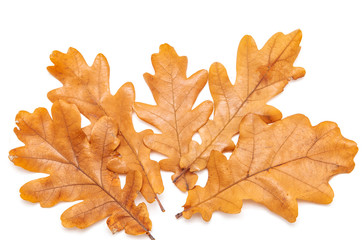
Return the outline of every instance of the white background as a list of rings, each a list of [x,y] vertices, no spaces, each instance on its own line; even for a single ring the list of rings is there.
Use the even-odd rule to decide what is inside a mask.
[[[231,79],[235,79],[235,63],[237,46],[244,34],[251,34],[261,48],[270,36],[279,31],[287,33],[299,28],[303,31],[302,50],[295,65],[304,67],[308,73],[304,78],[290,83],[282,94],[269,102],[282,111],[284,117],[297,113],[302,113],[309,117],[314,125],[326,120],[338,122],[344,136],[357,142],[360,148],[364,148],[364,129],[363,125],[364,97],[363,57],[364,53],[364,13],[360,1],[206,1],[134,1],[128,4],[122,1],[10,1],[0,0],[0,22],[1,132],[1,157],[0,166],[1,196],[0,239],[89,239],[149,239],[144,235],[136,237],[127,235],[123,232],[111,235],[104,220],[85,230],[63,228],[59,219],[61,213],[73,203],[62,203],[52,208],[45,209],[20,199],[18,190],[25,182],[42,176],[16,167],[7,159],[8,150],[22,145],[13,133],[15,115],[20,110],[32,111],[41,106],[50,109],[51,105],[45,94],[49,91],[62,85],[45,70],[50,63],[49,56],[54,49],[64,52],[71,46],[79,50],[90,65],[97,53],[103,53],[107,58],[111,67],[111,88],[114,93],[124,82],[131,81],[135,85],[137,101],[153,103],[153,98],[142,77],[143,72],[154,73],[150,60],[151,54],[158,52],[159,45],[165,43],[174,46],[179,55],[186,55],[189,60],[188,76],[200,69],[208,69],[211,63],[218,61],[226,66]],[[174,239],[325,239],[363,239],[364,193],[364,170],[363,155],[360,150],[355,159],[356,165],[353,173],[334,177],[330,182],[335,192],[334,202],[328,205],[321,205],[304,202],[299,202],[299,215],[296,223],[290,224],[264,207],[249,201],[244,204],[241,214],[233,215],[215,213],[210,222],[206,223],[197,215],[190,220],[175,219],[174,215],[182,210],[186,195],[177,190],[170,180],[171,173],[162,172],[166,192],[159,196],[167,211],[162,214],[156,204],[148,204],[153,226],[152,233],[157,240]],[[150,127],[135,119],[137,131]],[[207,87],[197,102],[210,98]],[[207,175],[204,171],[199,183],[203,185]],[[159,155],[153,154],[152,158],[161,159]]]

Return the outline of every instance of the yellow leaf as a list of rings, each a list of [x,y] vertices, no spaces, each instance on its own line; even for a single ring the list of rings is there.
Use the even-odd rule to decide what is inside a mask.
[[[62,224],[66,227],[72,227],[85,228],[109,216],[108,225],[113,233],[125,229],[126,233],[136,235],[145,233],[149,234],[152,224],[149,218],[145,203],[142,203],[136,206],[134,201],[142,185],[142,177],[140,173],[130,171],[127,176],[125,187],[121,189],[118,175],[110,171],[106,167],[108,161],[112,158],[112,154],[119,145],[119,141],[116,137],[118,131],[117,126],[110,117],[101,117],[93,126],[89,140],[81,128],[81,118],[77,107],[61,101],[56,101],[52,108],[52,119],[45,108],[39,108],[33,113],[22,111],[16,117],[18,128],[15,128],[15,132],[20,140],[25,143],[25,146],[11,150],[9,154],[14,164],[30,171],[46,173],[50,176],[26,183],[20,190],[22,199],[33,202],[39,202],[42,207],[51,207],[61,201],[65,202],[82,201],[68,209],[61,216]]]
[[[182,213],[178,215],[189,219],[194,213],[200,213],[205,221],[209,221],[214,211],[222,211],[228,213],[239,213],[244,199],[250,199],[263,204],[272,211],[282,216],[290,222],[294,222],[298,214],[297,198],[317,203],[327,204],[331,202],[334,194],[328,182],[331,177],[337,174],[351,172],[355,165],[353,159],[358,150],[356,143],[343,137],[337,125],[332,122],[323,122],[316,126],[312,127],[308,119],[302,115],[294,115],[269,125],[256,115],[247,115],[240,125],[240,136],[236,147],[229,160],[220,152],[212,151],[207,167],[209,172],[208,182],[204,188],[197,186],[189,191],[187,200]]]
[[[192,109],[198,95],[205,85],[207,81],[207,70],[200,70],[188,78],[186,77],[187,63],[187,58],[178,56],[174,49],[170,46],[165,44],[160,46],[160,53],[152,55],[152,61],[155,71],[155,75],[144,74],[144,78],[152,92],[157,105],[155,106],[142,103],[135,103],[135,109],[137,114],[140,118],[158,128],[163,133],[151,135],[145,137],[145,144],[152,149],[167,156],[169,158],[159,162],[162,170],[174,172],[172,180],[181,174],[180,161],[181,156],[188,152],[188,148],[193,136],[207,121],[212,112],[212,103],[209,101],[205,101],[195,108]],[[179,181],[175,181],[176,186],[182,191],[186,191],[195,185],[197,178],[196,174],[190,172],[183,175]]]

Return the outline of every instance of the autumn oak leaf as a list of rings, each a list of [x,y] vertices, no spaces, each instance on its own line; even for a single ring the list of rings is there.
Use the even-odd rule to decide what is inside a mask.
[[[174,172],[172,179],[181,174],[182,170],[180,167],[180,158],[188,152],[188,148],[193,136],[207,121],[212,112],[213,107],[211,101],[205,101],[192,110],[192,108],[199,94],[206,84],[208,75],[207,70],[200,70],[188,78],[186,77],[187,63],[187,58],[178,56],[174,49],[166,43],[160,46],[160,52],[152,55],[152,62],[155,72],[155,76],[145,72],[144,78],[152,92],[157,105],[151,105],[143,103],[135,103],[134,107],[137,114],[140,118],[154,126],[160,130],[161,134],[148,135],[144,139],[145,144],[152,149],[167,156],[169,158],[159,162],[162,170]],[[187,172],[180,180],[175,182],[177,187],[182,191],[186,191],[195,185],[197,179],[197,175],[191,172]]]
[[[70,48],[66,54],[55,50],[50,57],[55,66],[48,66],[48,71],[64,85],[60,88],[53,90],[48,93],[48,98],[53,102],[59,100],[63,100],[76,105],[82,114],[90,120],[91,125],[83,130],[87,133],[99,118],[106,116],[111,117],[117,124],[119,130],[117,134],[120,141],[119,147],[115,150],[122,156],[112,159],[108,164],[109,169],[118,173],[127,173],[133,171],[138,171],[143,178],[141,192],[145,199],[150,203],[157,200],[163,212],[164,210],[156,194],[162,193],[164,189],[160,172],[160,168],[158,163],[150,159],[150,149],[145,146],[142,139],[147,135],[153,134],[152,130],[146,130],[139,133],[135,131],[132,120],[133,106],[135,99],[135,92],[133,84],[129,82],[120,87],[116,94],[112,95],[109,88],[109,66],[107,60],[102,54],[98,54],[92,66],[88,66],[86,62],[80,53],[76,49]]]
[[[76,106],[62,101],[56,101],[52,106],[52,118],[46,109],[38,108],[32,114],[21,110],[16,118],[18,127],[14,130],[17,137],[26,145],[9,151],[10,158],[14,164],[30,171],[49,174],[49,176],[28,182],[20,188],[21,198],[31,202],[39,202],[42,207],[51,207],[60,202],[70,202],[82,200],[65,211],[61,216],[62,224],[66,227],[72,227],[85,228],[109,216],[107,222],[110,230],[114,233],[125,229],[126,233],[134,235],[146,233],[151,236],[149,232],[152,226],[145,203],[141,203],[136,206],[134,201],[142,185],[142,177],[140,173],[135,171],[127,174],[125,187],[121,190],[120,181],[118,175],[110,171],[106,167],[119,143],[117,136],[118,128],[111,117],[102,117],[94,123],[88,138],[81,128],[81,116]]]
[[[241,40],[238,50],[236,67],[237,71],[236,80],[234,86],[229,79],[226,70],[222,64],[218,63],[212,64],[209,71],[209,88],[214,101],[214,115],[213,120],[209,120],[199,131],[202,141],[201,145],[194,141],[191,142],[188,153],[184,154],[181,158],[180,167],[184,169],[182,173],[199,171],[205,168],[209,157],[212,150],[222,151],[233,150],[235,146],[232,140],[233,136],[238,133],[240,121],[248,114],[253,113],[261,115],[266,122],[273,122],[282,118],[282,116],[279,110],[266,104],[268,101],[281,92],[290,80],[299,78],[305,76],[305,69],[292,66],[300,50],[300,43],[302,36],[301,30],[298,30],[286,35],[278,33],[271,37],[262,49],[258,50],[256,44],[251,36],[246,36]],[[175,177],[176,182],[182,175]]]
[[[332,201],[334,194],[328,182],[331,177],[337,174],[351,172],[355,165],[353,159],[358,150],[356,143],[343,137],[337,125],[332,122],[323,122],[313,127],[304,115],[294,115],[269,125],[258,116],[251,114],[244,118],[240,126],[240,136],[236,147],[228,161],[222,153],[216,151],[212,151],[207,167],[209,172],[208,181],[204,188],[197,186],[189,191],[187,200],[184,206],[184,211],[176,216],[189,218],[196,213],[200,213],[205,221],[209,221],[214,211],[220,211],[228,213],[239,213],[241,209],[243,200],[250,199],[263,204],[272,211],[281,216],[290,222],[294,222],[298,214],[297,198],[317,203],[327,204]]]

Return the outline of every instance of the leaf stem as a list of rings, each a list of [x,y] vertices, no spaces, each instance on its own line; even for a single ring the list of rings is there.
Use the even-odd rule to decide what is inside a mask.
[[[155,199],[157,202],[162,212],[165,212],[165,210],[158,197],[156,193],[155,195]]]
[[[146,233],[151,240],[155,240],[155,239],[148,230]]]
[[[176,219],[179,219],[181,216],[182,218],[183,212],[181,212],[175,215]]]

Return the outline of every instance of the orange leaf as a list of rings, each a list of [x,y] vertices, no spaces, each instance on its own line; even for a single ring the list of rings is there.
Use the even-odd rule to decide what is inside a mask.
[[[272,211],[282,216],[290,222],[294,222],[298,214],[297,198],[318,203],[327,204],[331,202],[334,194],[328,182],[331,177],[337,174],[351,172],[355,165],[353,159],[358,150],[356,143],[343,137],[335,122],[323,122],[316,126],[312,127],[308,119],[302,115],[294,115],[269,125],[256,115],[248,115],[242,122],[240,126],[240,135],[237,146],[229,160],[226,160],[225,156],[216,151],[212,151],[208,164],[209,175],[207,185],[203,188],[198,186],[189,192],[187,200],[182,213],[178,215],[189,219],[194,213],[200,212],[205,221],[209,221],[214,211],[222,211],[228,213],[239,213],[242,206],[242,200],[251,199],[266,206]]]
[[[37,108],[33,114],[21,110],[16,118],[18,127],[14,130],[19,139],[26,145],[12,150],[8,153],[14,164],[30,171],[50,174],[46,177],[28,182],[20,189],[21,197],[26,200],[33,202],[39,202],[42,207],[51,207],[61,201],[70,202],[79,200],[83,201],[67,209],[61,216],[62,224],[66,227],[72,227],[85,228],[109,216],[108,225],[112,233],[125,229],[126,233],[134,235],[146,233],[150,235],[151,224],[145,203],[135,205],[134,201],[141,187],[142,178],[139,172],[128,172],[125,187],[121,189],[118,175],[106,169],[107,162],[112,158],[112,154],[120,143],[116,136],[118,130],[113,120],[108,117],[103,117],[95,123],[91,131],[90,140],[88,140],[86,134],[82,131],[80,114],[76,106],[68,104],[62,101],[56,101],[52,108],[52,119],[45,108]]]
[[[198,95],[205,85],[207,81],[207,70],[200,70],[188,78],[186,77],[187,61],[187,57],[179,57],[173,48],[167,44],[160,45],[160,53],[152,55],[152,63],[155,70],[155,75],[144,74],[144,78],[152,92],[157,105],[155,106],[142,103],[135,103],[135,111],[140,118],[158,128],[163,133],[145,136],[145,144],[152,149],[169,157],[159,162],[162,170],[174,172],[172,179],[181,174],[180,161],[181,156],[187,153],[189,143],[198,129],[206,123],[212,111],[212,104],[209,100],[204,102],[192,110],[193,105]],[[183,191],[187,191],[190,187],[194,186],[197,180],[197,176],[193,173],[187,173],[176,183],[177,187]]]
[[[290,80],[299,78],[304,76],[305,72],[304,68],[297,68],[292,66],[300,50],[301,31],[297,30],[287,35],[280,33],[275,34],[265,45],[261,50],[258,50],[253,38],[249,36],[245,36],[241,41],[238,49],[237,64],[237,75],[235,84],[233,86],[228,77],[226,70],[223,65],[219,63],[215,63],[211,65],[209,73],[209,86],[214,102],[214,118],[199,130],[202,141],[201,145],[192,141],[188,153],[183,155],[180,162],[180,167],[184,169],[183,173],[190,171],[195,172],[205,168],[209,157],[212,150],[225,151],[234,149],[234,144],[231,139],[238,131],[241,120],[245,116],[250,113],[261,114],[266,122],[272,122],[281,119],[281,112],[265,103],[281,92]],[[178,180],[180,176],[177,176],[175,180]]]
[[[150,129],[137,133],[133,127],[132,118],[132,109],[135,99],[135,91],[132,83],[125,83],[118,91],[115,95],[111,95],[109,88],[109,66],[106,59],[102,54],[98,54],[92,66],[89,67],[82,56],[77,50],[70,48],[66,55],[55,50],[51,56],[51,60],[55,65],[48,67],[48,71],[62,83],[63,87],[54,90],[48,93],[48,98],[53,102],[61,99],[76,105],[82,114],[86,116],[91,122],[91,127],[100,118],[104,116],[112,117],[119,127],[119,131],[117,135],[120,141],[120,144],[117,150],[123,157],[114,159],[109,162],[109,168],[113,171],[120,173],[127,173],[131,171],[138,171],[142,176],[143,180],[141,192],[144,197],[148,202],[152,202],[156,199],[160,205],[161,209],[164,210],[158,199],[157,194],[162,193],[164,189],[160,173],[159,163],[150,160],[150,149],[143,144],[143,137],[153,133]],[[84,131],[88,132],[89,127]]]

